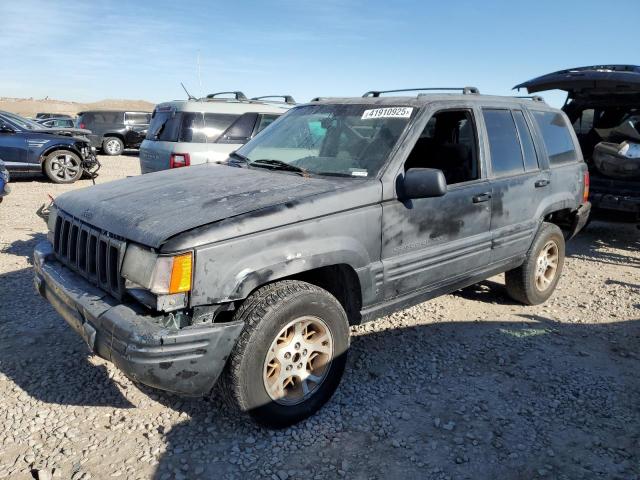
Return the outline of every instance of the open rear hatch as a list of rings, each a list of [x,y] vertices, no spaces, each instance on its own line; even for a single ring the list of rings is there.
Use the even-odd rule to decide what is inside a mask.
[[[556,89],[568,92],[570,98],[577,98],[590,96],[625,94],[640,95],[640,66],[630,65],[597,65],[563,70],[551,73],[538,77],[515,86],[514,89],[526,88],[528,93],[533,93]]]
[[[541,76],[515,86],[514,89],[525,88],[529,94],[549,90],[562,90],[568,92],[568,99],[563,109],[573,123],[581,117],[583,111],[590,109],[593,113],[592,125],[586,133],[580,126],[576,132],[586,159],[599,173],[614,179],[635,180],[640,179],[640,66],[630,65],[598,65],[562,70]]]

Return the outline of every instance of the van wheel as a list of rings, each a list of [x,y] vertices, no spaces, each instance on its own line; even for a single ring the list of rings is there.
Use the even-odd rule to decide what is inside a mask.
[[[349,327],[346,313],[337,299],[323,289],[305,282],[288,280],[274,283],[261,288],[249,296],[233,318],[244,321],[245,326],[234,347],[220,380],[220,389],[223,397],[232,408],[249,414],[256,422],[269,427],[282,428],[300,421],[315,413],[330,399],[337,387],[344,371],[349,343]]]
[[[103,152],[107,155],[113,156],[122,154],[124,148],[124,144],[120,138],[116,137],[106,137],[103,141],[102,148]]]
[[[60,184],[66,184],[73,183],[81,178],[83,171],[81,165],[81,161],[80,157],[72,152],[64,150],[51,152],[45,159],[43,163],[43,169],[45,174],[52,182]]]
[[[515,300],[528,305],[535,305],[545,302],[553,293],[557,285],[563,268],[565,253],[565,243],[563,234],[559,227],[553,224],[544,222],[535,238],[532,246],[523,265],[505,273],[506,286],[508,294]]]

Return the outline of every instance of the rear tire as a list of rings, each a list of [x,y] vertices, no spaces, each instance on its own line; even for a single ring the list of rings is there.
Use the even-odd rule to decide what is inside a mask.
[[[121,155],[124,150],[124,144],[122,140],[117,137],[105,137],[102,144],[102,151],[107,155],[112,156]]]
[[[544,302],[553,294],[558,282],[563,268],[565,253],[565,246],[564,235],[557,225],[544,222],[535,238],[524,263],[519,267],[505,273],[505,279],[507,291],[510,297],[526,305],[536,305]]]
[[[344,371],[349,343],[349,327],[346,314],[340,303],[327,291],[306,282],[288,280],[274,283],[261,288],[249,296],[233,318],[244,321],[245,326],[234,347],[221,377],[219,386],[223,398],[233,409],[247,413],[258,423],[269,427],[282,428],[301,421],[317,411],[331,398],[337,387]]]
[[[81,178],[83,172],[81,160],[79,156],[72,152],[64,150],[59,150],[51,153],[46,157],[43,163],[43,170],[46,175],[52,182],[60,184],[66,184],[73,183]]]

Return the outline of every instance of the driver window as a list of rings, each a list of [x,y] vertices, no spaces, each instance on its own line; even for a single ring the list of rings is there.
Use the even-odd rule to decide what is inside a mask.
[[[414,168],[434,168],[442,171],[449,185],[475,180],[479,178],[477,137],[472,113],[468,110],[447,110],[438,112],[431,117],[405,163],[405,171]]]

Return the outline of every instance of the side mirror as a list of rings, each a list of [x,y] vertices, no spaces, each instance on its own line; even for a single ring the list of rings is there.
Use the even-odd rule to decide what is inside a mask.
[[[412,168],[406,172],[403,179],[398,183],[399,189],[399,194],[402,198],[411,199],[434,197],[439,197],[445,195],[447,191],[447,185],[446,180],[442,171],[437,169],[425,168]]]

